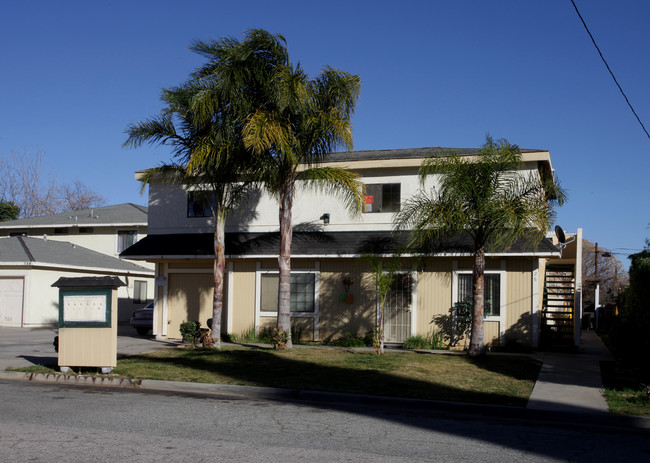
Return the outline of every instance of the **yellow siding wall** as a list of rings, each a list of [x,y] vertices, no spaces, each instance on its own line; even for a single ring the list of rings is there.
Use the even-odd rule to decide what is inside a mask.
[[[233,282],[232,286],[233,290],[233,314],[232,333],[240,335],[255,327],[255,289],[256,267],[256,261],[250,260],[233,261]]]
[[[439,329],[449,322],[449,310],[452,305],[452,292],[451,288],[452,280],[451,276],[452,266],[452,259],[439,258],[437,259],[427,259],[424,263],[424,271],[419,273],[418,278],[417,292],[418,296],[418,309],[416,333],[425,336],[434,328]]]
[[[292,267],[296,269],[320,268],[320,278],[318,340],[331,340],[349,332],[358,336],[364,336],[375,324],[377,301],[373,274],[368,264],[359,259],[326,259],[316,260],[292,259]],[[454,269],[472,270],[472,258],[435,257],[419,263],[422,271],[417,273],[417,309],[415,333],[427,336],[433,328],[449,331],[450,311],[452,304],[452,273]],[[510,258],[506,261],[504,327],[497,321],[485,322],[485,341],[489,344],[498,345],[502,330],[506,341],[515,340],[531,345],[532,268],[535,261],[531,258]],[[181,337],[178,328],[181,321],[199,319],[204,325],[212,312],[212,273],[179,273],[186,263],[175,263],[168,277],[168,338]],[[223,326],[226,331],[227,297],[232,297],[232,332],[239,335],[255,327],[256,273],[258,267],[263,270],[277,269],[277,259],[241,259],[232,261],[233,268],[231,285],[232,293],[228,294],[228,282],[223,286],[226,290]],[[314,319],[294,317],[292,321],[302,329],[303,340],[315,339]],[[502,259],[488,259],[486,269],[491,270],[502,270]],[[276,317],[260,317],[258,328],[275,325]],[[404,258],[401,267],[404,271],[414,268],[415,262]],[[343,283],[344,278],[353,282],[346,293]],[[206,262],[201,262],[201,268],[207,269]]]
[[[340,337],[346,332],[361,336],[365,335],[374,325],[376,309],[376,301],[373,281],[366,264],[353,259],[327,259],[320,262],[320,315],[319,336],[321,340],[329,340],[335,337]],[[343,278],[349,278],[352,282],[347,293],[343,285]]]
[[[522,259],[516,260],[512,260],[507,263],[506,301],[506,311],[504,339],[506,343],[515,342],[519,342],[528,345],[532,345],[532,279],[533,259]]]
[[[205,327],[208,319],[212,317],[213,282],[211,273],[170,273],[168,277],[168,318],[167,337],[180,340],[180,323],[187,321],[199,321]]]

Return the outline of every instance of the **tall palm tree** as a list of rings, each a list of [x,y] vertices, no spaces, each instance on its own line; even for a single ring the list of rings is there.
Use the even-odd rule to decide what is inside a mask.
[[[203,193],[201,200],[209,207],[212,214],[214,229],[213,243],[215,256],[213,277],[214,285],[211,331],[216,347],[220,348],[221,323],[223,303],[223,279],[225,267],[225,227],[226,213],[237,205],[250,186],[250,182],[242,181],[250,160],[249,152],[242,144],[240,117],[225,94],[215,86],[213,81],[193,79],[181,86],[163,91],[162,99],[167,105],[161,116],[132,124],[127,129],[128,137],[125,146],[139,147],[144,143],[168,145],[174,147],[174,163],[147,170],[142,178],[143,186],[154,178],[190,186]],[[213,95],[212,105],[208,110],[195,102],[205,97],[206,92]]]
[[[485,250],[504,250],[520,238],[526,237],[531,245],[535,245],[543,239],[555,216],[553,206],[563,204],[566,198],[565,194],[550,172],[541,171],[539,175],[517,172],[523,162],[520,149],[504,140],[495,141],[489,136],[476,159],[465,158],[453,153],[445,157],[434,156],[426,158],[419,171],[422,187],[429,175],[438,174],[438,184],[429,191],[422,190],[405,202],[395,219],[395,230],[410,232],[409,247],[429,254],[449,246],[462,247],[463,242],[468,241],[474,258],[473,271],[473,312],[469,356],[476,356],[485,354],[483,321],[484,317],[485,272]]]
[[[235,94],[232,101],[245,118],[243,125],[243,138],[245,146],[254,153],[259,170],[256,178],[265,190],[278,199],[281,243],[280,249],[277,329],[289,335],[287,347],[292,348],[290,334],[290,250],[292,239],[292,206],[297,182],[301,181],[305,186],[340,195],[351,211],[361,211],[363,187],[355,175],[343,169],[319,166],[327,154],[339,147],[352,148],[351,116],[359,93],[360,78],[328,67],[316,79],[310,80],[300,67],[290,64],[285,38],[262,30],[250,30],[242,42],[232,39],[206,43],[196,42],[194,49],[208,57],[210,62],[194,74],[196,78],[216,80],[221,88]],[[207,94],[202,104],[209,108],[212,96]]]
[[[270,74],[263,87],[266,93],[263,103],[257,107],[245,124],[243,134],[244,143],[260,160],[262,166],[257,177],[266,191],[278,199],[280,234],[278,306],[277,330],[288,334],[287,348],[291,348],[290,294],[291,276],[290,251],[292,240],[292,208],[297,184],[326,193],[338,195],[352,214],[361,212],[363,204],[363,184],[358,180],[358,176],[342,168],[321,166],[327,155],[342,146],[348,150],[352,150],[351,116],[359,94],[360,77],[331,68],[325,68],[317,78],[310,80],[299,66],[294,66],[288,63],[279,66]]]

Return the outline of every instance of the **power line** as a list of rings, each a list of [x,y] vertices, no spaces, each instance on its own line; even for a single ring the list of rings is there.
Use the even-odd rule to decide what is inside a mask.
[[[626,102],[647,136],[650,140],[650,135],[641,120],[632,106],[629,100],[613,73],[610,67],[605,59],[594,38],[586,24],[575,3],[574,0],[570,0],[576,11],[592,42],[599,54],[606,67],[617,86],[619,90],[625,99]]]

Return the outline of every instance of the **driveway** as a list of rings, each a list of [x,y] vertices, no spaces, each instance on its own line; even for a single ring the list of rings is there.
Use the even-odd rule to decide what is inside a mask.
[[[29,328],[14,328],[0,327],[0,372],[9,367],[24,367],[42,364],[56,364],[58,358],[53,346],[54,337],[58,334],[58,328],[49,327]],[[118,325],[118,356],[148,352],[163,348],[176,346],[180,342],[156,340],[153,336],[140,337],[130,325]]]

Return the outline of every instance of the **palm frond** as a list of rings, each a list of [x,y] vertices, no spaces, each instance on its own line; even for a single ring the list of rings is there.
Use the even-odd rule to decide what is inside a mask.
[[[273,150],[288,160],[293,164],[297,164],[297,157],[294,151],[296,143],[295,137],[290,126],[288,127],[286,122],[278,113],[259,110],[253,114],[243,128],[243,140],[246,147],[258,155],[266,151]]]
[[[177,133],[171,117],[166,117],[151,118],[137,123],[129,124],[125,132],[129,135],[123,146],[128,147],[139,147],[146,143],[153,145],[158,144],[165,144],[182,145],[186,143],[185,139]]]

